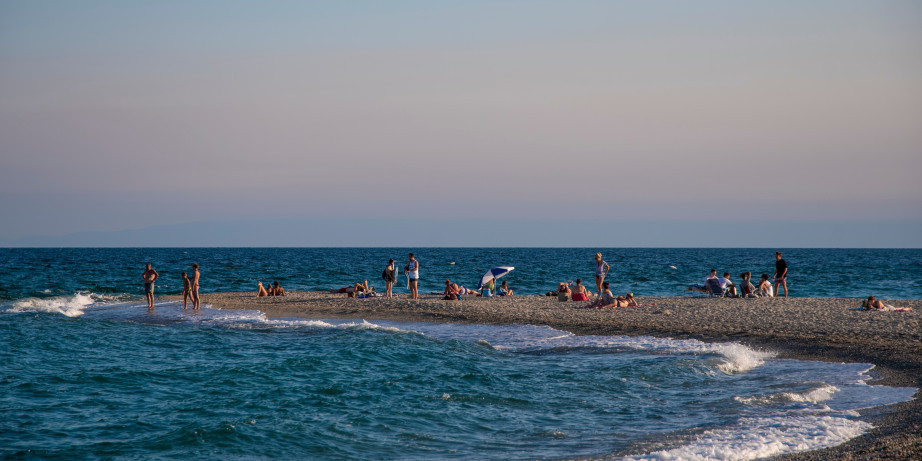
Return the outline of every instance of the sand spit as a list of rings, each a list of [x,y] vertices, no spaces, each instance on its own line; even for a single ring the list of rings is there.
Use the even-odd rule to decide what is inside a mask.
[[[874,312],[849,310],[860,305],[860,300],[833,298],[724,299],[701,297],[661,297],[637,298],[643,307],[611,309],[579,309],[586,303],[560,302],[555,298],[543,296],[523,296],[483,298],[469,297],[461,301],[446,301],[435,295],[424,296],[419,300],[392,298],[349,299],[343,295],[318,292],[294,292],[285,297],[257,298],[251,293],[215,293],[202,295],[203,302],[217,308],[259,310],[272,317],[340,318],[349,319],[546,325],[577,334],[612,335],[645,335],[678,338],[692,338],[712,342],[736,341],[757,348],[779,352],[779,357],[836,362],[874,363],[877,367],[872,373],[879,384],[922,387],[922,300],[886,301],[889,305],[912,307],[916,312]],[[917,398],[909,402],[866,412],[863,417],[878,427],[867,434],[834,448],[786,456],[780,459],[801,460],[881,459],[896,460],[922,459],[922,402]]]

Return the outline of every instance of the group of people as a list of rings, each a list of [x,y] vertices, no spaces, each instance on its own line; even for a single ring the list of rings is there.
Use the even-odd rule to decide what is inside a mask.
[[[192,301],[194,310],[200,309],[199,286],[200,274],[198,263],[192,263],[193,275],[190,279],[185,271],[181,273],[183,288],[183,306],[184,310],[188,310],[188,301]],[[144,282],[144,288],[149,310],[153,310],[154,306],[154,298],[155,282],[160,276],[158,272],[152,268],[152,264],[147,262],[145,271],[141,274]]]
[[[788,271],[787,263],[782,257],[782,252],[775,252],[776,269],[771,278],[766,274],[762,274],[757,286],[751,282],[752,272],[744,272],[740,274],[741,282],[739,286],[732,282],[728,272],[724,272],[722,277],[718,277],[716,269],[712,269],[702,285],[690,285],[687,291],[699,291],[722,296],[737,297],[776,297],[783,288],[784,296],[789,296],[786,282]]]
[[[264,287],[261,281],[257,281],[257,297],[278,296],[286,296],[286,293],[283,287],[276,281],[266,287]]]

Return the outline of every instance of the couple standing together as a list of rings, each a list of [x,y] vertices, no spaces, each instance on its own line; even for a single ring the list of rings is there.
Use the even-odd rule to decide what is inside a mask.
[[[418,291],[419,273],[419,263],[415,258],[414,254],[410,253],[408,257],[408,262],[403,269],[408,278],[408,287],[411,293],[410,299],[419,299]],[[390,259],[387,266],[382,275],[386,284],[386,288],[385,297],[393,297],[393,286],[396,280],[396,268],[394,260]]]
[[[191,299],[193,303],[193,309],[200,309],[199,286],[200,274],[197,263],[192,264],[193,272],[193,276],[190,280],[186,272],[182,272],[183,287],[184,309],[187,309],[188,301]],[[145,294],[147,299],[149,311],[154,308],[154,285],[157,278],[159,278],[159,273],[153,269],[151,263],[147,263],[146,268],[142,275],[145,287]]]

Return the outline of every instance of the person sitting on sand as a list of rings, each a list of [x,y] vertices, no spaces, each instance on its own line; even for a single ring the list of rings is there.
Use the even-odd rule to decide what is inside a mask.
[[[764,297],[774,297],[773,291],[773,287],[769,279],[768,274],[762,274],[760,280],[759,285],[760,295]]]
[[[455,300],[459,299],[460,289],[458,285],[453,283],[449,280],[445,280],[445,288],[443,292],[443,299],[448,300]]]
[[[727,294],[732,297],[738,297],[737,287],[730,279],[730,275],[728,272],[724,272],[723,277],[718,278],[721,288]]]
[[[268,292],[263,285],[261,281],[258,281],[257,286],[257,297],[264,297],[269,296]]]
[[[280,285],[278,281],[274,281],[272,287],[273,285],[274,296],[284,296],[286,295],[285,291]]]
[[[758,293],[755,286],[751,282],[751,272],[745,272],[740,274],[742,281],[740,285],[742,297],[757,297]]]
[[[374,289],[369,285],[367,280],[364,280],[364,282],[359,282],[355,283],[351,292],[347,290],[348,297],[355,297],[361,295],[368,295],[374,293]]]
[[[501,296],[511,296],[514,294],[512,290],[508,287],[507,281],[503,281],[498,290],[498,295]]]
[[[482,286],[481,291],[482,296],[489,297],[493,295],[495,288],[495,284],[494,279],[490,279],[487,283]]]
[[[602,287],[603,291],[597,300],[591,304],[587,305],[586,308],[595,308],[614,307],[618,307],[616,304],[617,299],[615,297],[611,292],[609,288],[609,282],[603,282]]]
[[[582,284],[581,279],[577,279],[572,291],[572,301],[588,301],[591,294]],[[607,282],[603,282],[603,285]]]
[[[868,310],[889,311],[900,312],[911,312],[914,310],[910,307],[897,307],[890,305],[885,304],[881,301],[873,296],[869,296],[867,300],[863,303],[865,308]]]
[[[557,289],[556,294],[558,301],[569,301],[571,293],[570,287],[570,283],[560,282]]]

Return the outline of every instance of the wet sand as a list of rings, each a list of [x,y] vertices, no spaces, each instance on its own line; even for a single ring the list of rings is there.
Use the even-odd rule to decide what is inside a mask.
[[[820,298],[723,299],[701,297],[663,297],[637,298],[643,307],[611,309],[579,309],[583,302],[559,302],[555,297],[521,296],[484,298],[468,297],[461,301],[446,301],[435,295],[425,295],[419,300],[396,298],[349,299],[343,295],[318,292],[294,292],[285,297],[256,298],[252,293],[218,293],[202,295],[202,302],[218,308],[260,310],[270,317],[290,317],[501,324],[525,324],[544,325],[578,334],[609,335],[645,335],[675,338],[693,338],[708,342],[735,341],[758,349],[776,351],[779,357],[819,361],[872,363],[877,367],[871,372],[876,384],[922,387],[922,300],[884,301],[891,305],[912,307],[915,312],[873,312],[848,310],[861,304],[857,299]],[[896,460],[922,459],[922,404],[918,398],[901,404],[863,411],[862,418],[877,426],[873,430],[842,445],[823,450],[786,456],[779,459],[802,460],[877,459]]]

